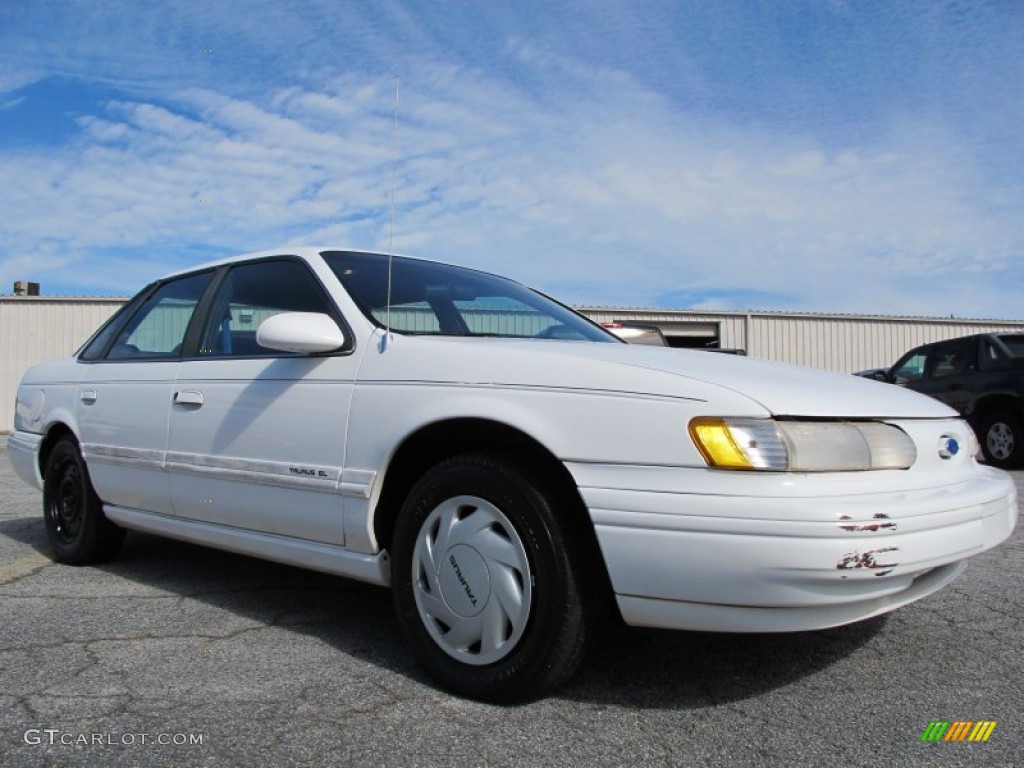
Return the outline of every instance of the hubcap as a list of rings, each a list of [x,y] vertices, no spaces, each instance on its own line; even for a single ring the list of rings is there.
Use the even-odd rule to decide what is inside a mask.
[[[1014,449],[1014,437],[1013,432],[1008,424],[1001,422],[997,422],[989,428],[986,438],[987,446],[990,454],[995,458],[1000,460],[1004,460],[1010,457]]]
[[[418,534],[413,554],[413,591],[421,620],[436,644],[451,657],[468,664],[485,665],[502,659],[514,649],[526,627],[530,613],[532,591],[530,567],[522,541],[509,520],[496,506],[478,496],[459,496],[444,501],[429,514]]]

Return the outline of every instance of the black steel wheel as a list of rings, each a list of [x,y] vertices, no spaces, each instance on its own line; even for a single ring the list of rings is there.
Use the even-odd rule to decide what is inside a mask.
[[[59,439],[49,455],[44,472],[43,502],[45,526],[57,560],[66,564],[82,565],[106,561],[116,556],[126,531],[107,519],[102,510],[102,504],[92,487],[87,468],[75,440],[66,436]]]
[[[482,453],[454,457],[435,466],[415,485],[399,514],[392,546],[392,585],[397,614],[409,644],[422,665],[448,689],[471,698],[494,702],[512,702],[534,698],[569,679],[581,661],[586,638],[585,597],[580,587],[580,569],[559,519],[555,494],[542,479],[512,457]]]

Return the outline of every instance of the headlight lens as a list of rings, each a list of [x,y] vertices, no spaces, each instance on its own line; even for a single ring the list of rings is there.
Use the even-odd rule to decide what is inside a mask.
[[[765,419],[700,417],[692,420],[688,426],[691,438],[709,465],[717,468],[801,472],[854,471],[909,468],[916,459],[916,449],[910,437],[898,427],[881,422],[817,421],[780,421]]]

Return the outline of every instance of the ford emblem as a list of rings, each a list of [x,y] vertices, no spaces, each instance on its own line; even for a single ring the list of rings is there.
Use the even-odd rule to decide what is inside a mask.
[[[959,442],[956,438],[948,435],[945,435],[940,438],[939,445],[939,456],[943,459],[949,459],[954,456],[959,452],[960,448]]]

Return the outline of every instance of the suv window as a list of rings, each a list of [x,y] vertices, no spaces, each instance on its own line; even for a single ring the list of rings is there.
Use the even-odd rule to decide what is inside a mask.
[[[971,343],[962,341],[954,343],[938,345],[932,349],[930,357],[930,374],[931,378],[937,378],[962,374],[967,368],[971,360]]]
[[[927,351],[923,349],[912,352],[892,373],[892,378],[895,383],[902,385],[912,381],[920,380],[923,377],[927,358]]]
[[[180,354],[183,339],[196,307],[212,276],[212,272],[205,272],[165,282],[148,298],[139,310],[121,330],[106,356],[107,360],[177,358]]]
[[[256,333],[261,323],[270,317],[285,312],[311,312],[335,315],[332,304],[321,287],[303,264],[297,261],[284,259],[249,263],[232,267],[219,287],[208,316],[199,351],[200,357],[221,356],[255,356],[288,354],[261,347],[256,340]]]

